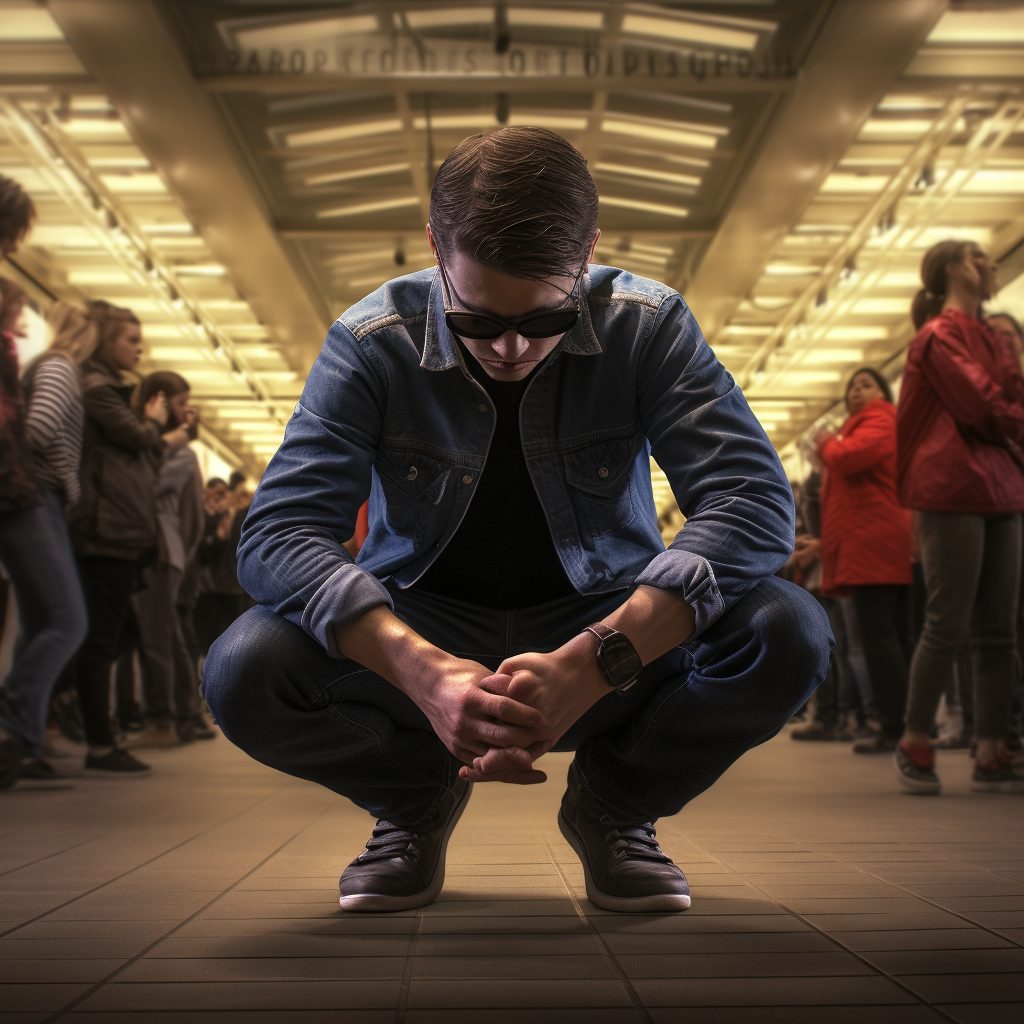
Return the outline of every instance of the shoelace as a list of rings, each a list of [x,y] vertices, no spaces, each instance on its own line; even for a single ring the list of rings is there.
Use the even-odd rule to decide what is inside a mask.
[[[628,858],[649,860],[664,863],[671,863],[671,859],[661,851],[653,825],[645,824],[638,826],[621,829],[615,829],[606,834],[606,839],[616,859]]]
[[[378,820],[366,845],[366,851],[357,858],[361,862],[365,862],[393,857],[405,854],[417,837],[417,833],[403,829],[384,820]]]

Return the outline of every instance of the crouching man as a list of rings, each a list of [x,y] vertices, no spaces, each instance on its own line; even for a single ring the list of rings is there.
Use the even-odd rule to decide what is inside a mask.
[[[583,863],[588,897],[604,909],[647,913],[685,909],[691,901],[685,875],[658,846],[654,824],[705,790],[745,751],[775,735],[825,675],[831,638],[823,611],[808,593],[773,576],[792,551],[794,524],[793,496],[774,450],[678,293],[659,283],[590,262],[597,239],[598,194],[581,155],[559,136],[539,128],[508,128],[465,140],[440,166],[431,192],[429,238],[438,267],[388,282],[334,323],[246,519],[239,549],[239,580],[258,602],[216,642],[204,667],[204,693],[224,733],[254,759],[342,794],[379,818],[365,849],[340,877],[342,908],[393,912],[429,904],[442,888],[447,843],[476,782],[537,783],[546,777],[531,764],[548,749],[575,751],[557,824]],[[650,455],[665,470],[687,522],[666,551],[659,533],[650,480]],[[368,495],[370,533],[355,563],[343,546]]]

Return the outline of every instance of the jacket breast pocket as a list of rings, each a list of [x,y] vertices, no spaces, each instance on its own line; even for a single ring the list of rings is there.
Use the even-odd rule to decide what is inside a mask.
[[[568,453],[563,456],[566,478],[575,502],[585,518],[593,537],[597,538],[626,528],[637,514],[631,479],[631,470],[638,448],[638,439],[618,439],[604,442]]]
[[[425,527],[431,516],[439,511],[454,464],[441,461],[416,452],[388,448],[380,451],[374,464],[385,496],[385,515],[389,525],[395,533],[412,538],[417,544],[422,541]]]

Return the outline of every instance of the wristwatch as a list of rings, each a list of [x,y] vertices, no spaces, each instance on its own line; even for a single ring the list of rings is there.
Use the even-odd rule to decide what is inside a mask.
[[[600,641],[596,654],[598,665],[606,682],[621,695],[635,683],[643,667],[643,663],[629,639],[622,633],[602,623],[596,623],[586,627],[585,631],[592,633]]]

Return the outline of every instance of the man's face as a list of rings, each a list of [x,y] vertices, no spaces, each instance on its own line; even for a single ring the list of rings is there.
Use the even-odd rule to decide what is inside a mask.
[[[208,513],[213,514],[224,510],[228,493],[227,489],[224,485],[219,484],[206,488],[203,498],[205,507]]]
[[[448,298],[453,308],[492,314],[505,320],[519,320],[531,313],[549,309],[573,307],[577,301],[575,297],[569,298],[575,283],[574,276],[556,277],[538,281],[512,277],[475,261],[456,251],[443,261],[452,293]],[[485,340],[459,338],[491,379],[507,381],[524,380],[556,346],[563,335],[541,338],[524,338],[513,328],[496,338]]]

